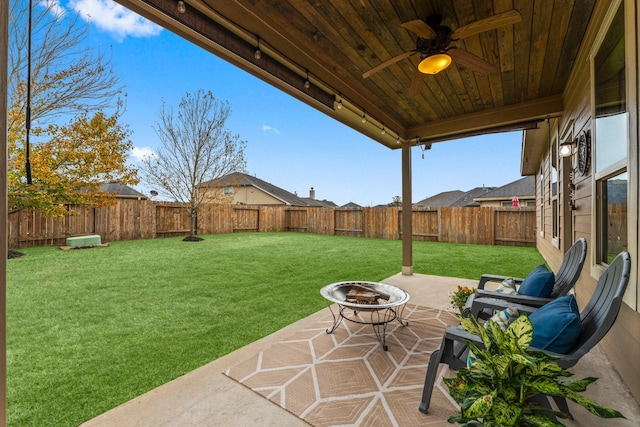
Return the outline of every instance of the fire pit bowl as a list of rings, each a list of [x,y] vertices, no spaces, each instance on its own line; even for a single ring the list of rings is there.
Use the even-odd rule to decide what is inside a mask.
[[[326,299],[339,305],[357,310],[377,310],[393,308],[407,303],[410,297],[407,292],[394,286],[383,283],[356,281],[347,281],[345,282],[339,282],[328,285],[324,287],[320,290],[321,295]],[[383,303],[375,304],[360,304],[346,301],[346,294],[350,291],[352,285],[369,288],[376,292],[380,292],[389,295],[389,300],[379,300]]]

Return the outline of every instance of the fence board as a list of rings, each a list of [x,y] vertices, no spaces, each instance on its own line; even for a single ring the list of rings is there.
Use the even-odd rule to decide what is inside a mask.
[[[336,208],[334,217],[335,225],[334,229],[336,235],[359,237],[363,235],[363,230],[364,208],[345,209]]]
[[[8,217],[9,246],[13,248],[47,245],[64,245],[67,237],[90,234],[100,234],[103,242],[136,239],[188,235],[190,222],[187,211],[178,203],[123,199],[111,206],[92,208],[68,206],[69,215],[54,219],[44,217],[39,211],[26,210],[10,213]],[[253,231],[290,231],[390,239],[400,239],[402,234],[401,209],[396,207],[382,207],[349,209],[325,207],[293,207],[281,205],[261,206],[204,205],[198,213],[197,234],[214,234]],[[536,209],[532,207],[512,208],[508,207],[466,208],[457,207],[432,210],[414,210],[412,215],[413,239],[448,242],[529,246],[535,246]],[[621,210],[612,210],[611,215],[618,217],[624,214]]]
[[[238,206],[234,206],[233,227],[233,232],[255,232],[259,231],[260,211],[260,207]]]

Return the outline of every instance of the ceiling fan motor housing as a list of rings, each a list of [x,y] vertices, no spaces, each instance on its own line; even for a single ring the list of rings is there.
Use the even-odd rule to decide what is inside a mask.
[[[447,49],[452,41],[450,36],[452,31],[449,27],[444,26],[440,26],[435,29],[436,37],[432,39],[426,39],[418,37],[416,43],[416,51],[420,53],[421,57],[427,57],[439,53],[444,53]]]

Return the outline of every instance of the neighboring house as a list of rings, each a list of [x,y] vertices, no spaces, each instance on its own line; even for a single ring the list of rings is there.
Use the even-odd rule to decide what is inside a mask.
[[[525,176],[525,177],[488,192],[474,199],[481,207],[496,206],[508,207],[517,206],[536,206],[535,193],[535,177],[531,176]],[[514,205],[514,198],[516,198],[517,204]]]
[[[226,197],[234,204],[261,205],[313,206],[335,206],[334,202],[326,201],[317,201],[315,198],[315,189],[311,188],[309,198],[302,198],[297,195],[258,178],[244,173],[236,172],[202,184],[201,188],[208,192],[219,192],[221,197]]]
[[[147,196],[143,194],[128,186],[120,184],[116,182],[108,182],[110,183],[102,184],[99,188],[99,190],[113,194],[115,194],[116,198],[123,199],[127,199],[148,200]]]
[[[481,206],[475,199],[495,189],[495,187],[477,187],[466,192],[458,190],[443,192],[418,202],[413,205],[416,207],[421,207],[427,210],[435,209],[439,207],[466,207]]]
[[[300,198],[308,205],[306,206],[327,207],[337,207],[337,206],[334,202],[326,200],[317,200],[315,197],[315,191],[313,187],[312,186],[309,193],[309,197],[304,198]]]
[[[341,206],[340,207],[340,208],[345,209],[357,209],[362,208],[362,206],[358,205],[359,204],[352,202],[350,202]]]
[[[455,201],[459,199],[466,193],[460,190],[455,190],[451,191],[443,192],[422,200],[414,204],[414,206],[424,208],[428,210],[437,208],[438,207],[444,207],[448,206]]]
[[[475,202],[475,198],[480,197],[485,194],[495,189],[497,187],[486,187],[477,187],[463,194],[461,197],[449,204],[450,207],[469,207],[480,206],[479,202]]]

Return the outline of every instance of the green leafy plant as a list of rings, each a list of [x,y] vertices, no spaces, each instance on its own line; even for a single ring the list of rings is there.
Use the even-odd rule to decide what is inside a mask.
[[[555,357],[539,351],[528,350],[533,337],[533,328],[527,316],[522,314],[503,331],[495,322],[489,320],[486,326],[480,325],[475,317],[461,318],[461,325],[468,332],[481,338],[483,346],[479,346],[468,340],[469,349],[473,354],[471,365],[458,371],[456,376],[444,380],[449,389],[451,395],[461,406],[459,414],[448,419],[449,423],[458,423],[464,426],[564,426],[553,417],[570,419],[570,414],[551,410],[531,400],[536,394],[569,399],[579,404],[597,416],[604,418],[625,418],[620,412],[602,405],[580,394],[598,378],[590,377],[578,380],[568,380],[561,377],[569,377],[573,374],[559,366]]]
[[[463,286],[458,286],[456,291],[450,293],[451,305],[452,308],[460,310],[461,313],[467,301],[468,297],[476,292],[476,288]]]

